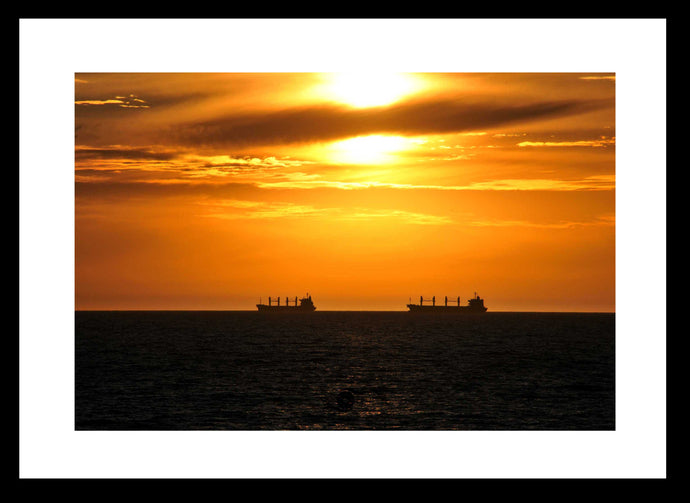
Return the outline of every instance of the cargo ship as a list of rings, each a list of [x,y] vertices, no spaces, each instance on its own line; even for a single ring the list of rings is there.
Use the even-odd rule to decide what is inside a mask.
[[[259,311],[264,312],[312,312],[316,310],[316,308],[313,303],[311,296],[308,293],[306,296],[300,299],[298,305],[298,298],[294,297],[294,302],[292,305],[290,299],[286,297],[284,305],[281,306],[280,297],[273,299],[269,296],[268,300],[268,304],[263,304],[260,299],[260,303],[256,305]]]
[[[484,313],[488,310],[484,305],[484,299],[480,298],[475,291],[475,296],[467,301],[467,305],[460,305],[460,297],[457,297],[456,305],[452,304],[448,305],[448,298],[446,295],[444,305],[436,305],[436,301],[435,296],[430,299],[424,299],[420,295],[420,304],[414,304],[410,302],[407,306],[410,312],[419,313],[460,313],[465,314]],[[424,305],[425,300],[432,303]]]

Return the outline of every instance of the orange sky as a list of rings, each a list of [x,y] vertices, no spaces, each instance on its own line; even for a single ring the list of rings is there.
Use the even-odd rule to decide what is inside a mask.
[[[615,81],[612,74],[383,74],[379,75],[297,74],[142,74],[75,74],[76,309],[253,309],[259,298],[312,295],[318,310],[358,309],[403,310],[410,297],[467,298],[479,292],[490,311],[615,311]]]

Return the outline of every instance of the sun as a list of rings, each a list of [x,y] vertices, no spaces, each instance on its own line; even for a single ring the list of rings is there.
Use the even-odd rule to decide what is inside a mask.
[[[402,151],[409,147],[409,140],[403,137],[398,136],[376,135],[370,135],[351,138],[333,143],[330,147],[330,157],[332,161],[350,164],[385,164],[391,161],[395,153]]]
[[[412,74],[400,73],[389,73],[376,72],[356,73],[341,73],[325,74],[326,82],[321,90],[322,94],[331,99],[348,105],[357,108],[384,106],[389,105],[420,89],[420,82]]]

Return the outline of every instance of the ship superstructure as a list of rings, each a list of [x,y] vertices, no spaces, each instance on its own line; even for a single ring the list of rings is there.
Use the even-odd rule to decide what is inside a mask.
[[[273,298],[268,296],[268,304],[263,304],[260,299],[260,303],[256,305],[259,311],[280,312],[312,312],[316,310],[316,308],[313,303],[311,296],[308,294],[299,300],[296,296],[293,301],[286,297],[285,298],[285,304],[281,306],[281,301],[280,297]]]
[[[461,305],[459,296],[454,306],[452,299],[450,306],[448,303],[448,296],[445,297],[444,305],[436,305],[436,300],[435,296],[430,299],[425,299],[420,295],[420,304],[412,304],[410,299],[410,302],[407,306],[410,312],[437,313],[483,313],[487,311],[487,307],[484,306],[484,299],[479,297],[475,292],[474,297],[467,300],[467,305]],[[426,300],[427,304],[423,304]]]

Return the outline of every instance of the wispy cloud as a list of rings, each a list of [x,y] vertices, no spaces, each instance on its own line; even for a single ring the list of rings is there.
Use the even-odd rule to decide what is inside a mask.
[[[615,145],[615,138],[603,138],[594,140],[570,141],[547,142],[538,141],[534,142],[530,141],[521,142],[516,145],[519,147],[596,147],[594,148],[606,147],[610,145]]]
[[[391,219],[398,222],[421,225],[442,225],[454,223],[452,219],[446,216],[419,213],[400,210],[363,210],[349,213],[342,215],[341,218],[345,220],[369,220],[381,218]]]
[[[218,156],[201,156],[187,152],[162,149],[112,147],[108,148],[77,148],[75,154],[76,159],[75,172],[76,181],[86,183],[130,183],[172,185],[220,183],[252,185],[260,189],[293,189],[298,190],[321,189],[358,190],[378,188],[405,190],[470,191],[556,191],[611,190],[615,188],[615,175],[600,175],[569,179],[547,178],[502,178],[462,184],[435,184],[401,183],[364,178],[356,179],[341,179],[338,172],[316,172],[310,168],[311,161],[288,158],[222,155]]]
[[[328,208],[319,209],[309,205],[302,205],[290,203],[276,202],[242,201],[244,200],[227,200],[225,201],[213,203],[214,211],[200,215],[207,218],[234,219],[271,219],[289,217],[303,217],[323,215],[329,214],[333,210]]]
[[[377,209],[357,208],[349,209],[333,207],[318,208],[313,206],[286,202],[270,202],[239,200],[226,200],[209,203],[199,203],[211,207],[211,211],[201,214],[202,217],[233,220],[244,219],[265,219],[324,217],[330,220],[351,221],[373,221],[385,219],[391,220],[396,223],[420,225],[439,225],[452,224],[453,220],[445,216],[412,212],[394,209]]]
[[[615,175],[597,175],[574,180],[544,179],[507,179],[473,183],[462,190],[485,190],[508,191],[532,191],[537,190],[560,191],[603,190],[611,190],[615,188]]]
[[[97,106],[114,105],[121,108],[150,108],[150,104],[134,95],[130,95],[128,96],[117,96],[113,98],[105,99],[99,99],[79,100],[75,101],[75,105],[82,106]]]
[[[498,219],[473,220],[466,217],[459,221],[447,216],[396,209],[386,209],[323,207],[285,202],[272,202],[241,200],[225,200],[198,203],[210,209],[199,216],[206,218],[213,218],[231,220],[247,219],[322,218],[332,221],[341,221],[360,222],[388,220],[396,224],[425,225],[444,225],[457,224],[475,227],[529,228],[552,229],[570,229],[586,226],[615,226],[615,215],[602,215],[589,220],[544,222],[524,220]]]
[[[100,148],[77,147],[75,151],[75,165],[77,181],[98,183],[109,182],[127,182],[179,184],[207,181],[253,182],[259,180],[306,180],[316,177],[296,170],[310,162],[288,158],[222,155],[208,156],[199,155],[185,150],[176,150],[157,147],[136,147],[111,146]]]
[[[548,222],[539,222],[520,220],[479,220],[466,222],[468,225],[476,227],[523,227],[560,230],[561,229],[571,229],[586,226],[615,226],[615,216],[611,215],[605,215],[586,221],[570,221]]]
[[[405,184],[371,181],[349,182],[321,180],[297,180],[256,182],[258,187],[267,189],[280,188],[308,189],[313,188],[334,188],[346,190],[352,190],[374,188],[386,188],[406,190],[472,191],[484,191],[488,190],[507,191],[547,190],[554,191],[593,190],[611,190],[615,188],[615,175],[599,175],[576,180],[539,179],[504,179],[473,183],[462,185]]]

